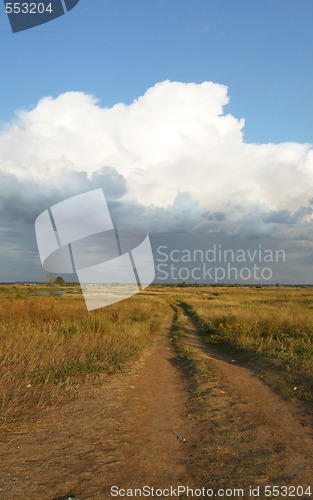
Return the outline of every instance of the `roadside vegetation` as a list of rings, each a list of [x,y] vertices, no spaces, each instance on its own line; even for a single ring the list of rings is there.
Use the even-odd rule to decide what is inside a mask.
[[[0,289],[0,406],[1,424],[28,418],[38,409],[56,404],[63,396],[74,393],[86,378],[97,378],[101,373],[110,374],[123,370],[131,361],[135,360],[157,331],[163,318],[168,311],[168,307],[162,299],[143,293],[111,306],[88,313],[82,296],[78,287],[66,287],[67,292],[78,292],[61,295],[50,294],[43,296],[38,294],[46,291],[47,286],[3,285]]]
[[[193,340],[195,329],[184,309],[178,304],[174,304],[175,318],[171,333],[170,342],[176,353],[177,359],[176,363],[189,383],[189,416],[192,420],[197,422],[197,441],[192,444],[188,462],[188,468],[197,479],[198,483],[214,490],[225,489],[228,498],[251,498],[249,491],[250,485],[259,486],[262,490],[268,484],[284,485],[292,480],[291,475],[287,480],[284,474],[285,460],[289,461],[288,452],[284,458],[285,444],[280,442],[280,435],[273,434],[270,442],[265,445],[263,440],[258,439],[260,431],[264,430],[264,417],[259,418],[251,401],[248,413],[243,409],[249,400],[249,394],[245,393],[246,400],[240,399],[225,387],[225,381],[218,367],[204,353]],[[209,349],[213,356],[215,349]],[[251,411],[253,416],[251,421]],[[310,498],[305,496],[300,498]]]
[[[221,288],[207,287],[200,291],[196,289],[184,289],[180,295],[180,302],[187,313],[193,318],[204,341],[214,346],[220,351],[237,357],[238,361],[249,365],[267,382],[288,399],[296,396],[305,401],[312,407],[313,381],[313,290],[309,288],[286,288],[282,287],[264,288],[225,287]]]

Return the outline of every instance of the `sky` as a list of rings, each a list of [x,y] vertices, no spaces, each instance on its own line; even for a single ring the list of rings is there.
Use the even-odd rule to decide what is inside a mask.
[[[151,233],[155,252],[159,245],[210,248],[216,241],[228,248],[283,248],[286,253],[286,263],[272,263],[272,280],[288,283],[312,283],[313,240],[313,127],[313,32],[312,28],[313,6],[312,1],[297,1],[169,0],[80,0],[79,4],[64,16],[36,28],[13,34],[3,4],[0,10],[0,63],[2,72],[0,100],[0,281],[40,280],[44,274],[39,260],[34,229],[35,219],[43,210],[71,196],[101,187],[109,204],[113,221],[118,224],[139,224]]]

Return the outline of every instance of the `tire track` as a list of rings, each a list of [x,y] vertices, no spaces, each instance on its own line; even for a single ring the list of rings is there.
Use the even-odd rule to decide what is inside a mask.
[[[212,347],[202,342],[196,332],[196,328],[191,319],[181,310],[186,319],[186,334],[184,340],[186,347],[191,350],[192,357],[204,360],[212,366],[217,378],[221,397],[224,414],[227,410],[231,411],[233,421],[237,422],[236,429],[237,434],[242,433],[242,442],[234,443],[234,454],[238,453],[238,458],[244,451],[248,454],[260,450],[270,457],[270,468],[265,479],[260,476],[259,483],[270,480],[272,484],[299,485],[311,485],[313,476],[313,444],[311,423],[307,420],[304,426],[304,416],[293,405],[288,403],[275,393],[258,378],[251,369],[236,365],[235,360],[228,360],[222,356]],[[214,422],[218,428],[219,422],[218,412]],[[247,441],[246,449],[243,440]]]
[[[22,500],[59,499],[75,494],[80,500],[110,498],[110,487],[114,485],[125,488],[137,488],[146,485],[162,488],[185,483],[190,479],[186,466],[195,429],[186,415],[188,411],[188,400],[186,386],[175,365],[175,358],[168,346],[168,337],[173,319],[173,314],[167,318],[160,334],[156,337],[152,346],[129,373],[105,378],[101,386],[87,385],[77,399],[61,408],[50,409],[43,418],[32,427],[26,426],[8,436],[2,436],[0,447],[2,462],[0,489],[0,498],[7,500],[18,498]],[[176,436],[183,436],[186,441],[180,440]]]

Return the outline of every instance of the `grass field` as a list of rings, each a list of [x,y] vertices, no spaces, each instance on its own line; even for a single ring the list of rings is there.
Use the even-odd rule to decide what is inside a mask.
[[[123,370],[126,364],[135,359],[142,350],[149,342],[151,337],[158,329],[168,308],[162,298],[140,295],[106,308],[88,313],[81,293],[73,294],[40,296],[46,287],[14,285],[0,287],[0,406],[2,423],[26,418],[39,408],[55,404],[64,391],[74,391],[86,376],[96,376],[101,373],[111,374]]]
[[[261,485],[271,484],[274,477],[277,484],[293,484],[294,478],[281,472],[285,466],[283,450],[289,449],[284,439],[288,432],[275,435],[275,423],[270,421],[268,430],[271,435],[269,443],[258,440],[264,429],[263,408],[268,409],[268,418],[283,411],[282,401],[275,409],[259,392],[260,406],[256,406],[245,377],[237,379],[238,372],[231,370],[236,365],[252,368],[252,386],[256,375],[288,401],[293,401],[301,410],[302,415],[313,414],[312,326],[312,293],[311,289],[285,288],[197,288],[183,288],[177,291],[175,305],[175,319],[172,330],[171,341],[180,361],[178,365],[189,382],[190,398],[190,411],[200,430],[201,437],[191,457],[191,468],[202,484],[233,490],[243,488],[247,491],[250,484]],[[227,389],[226,377],[221,375],[220,366],[205,357],[188,342],[190,323],[188,316],[192,319],[206,347],[229,367],[233,376],[234,385],[238,384],[238,392]],[[248,408],[248,417],[241,409]],[[234,493],[230,498],[239,497]],[[290,448],[285,455],[290,456]],[[278,426],[279,433],[283,427]]]
[[[42,286],[2,285],[0,289],[0,396],[1,422],[6,423],[28,417],[37,408],[55,404],[62,392],[75,390],[85,378],[103,373],[110,374],[124,369],[125,365],[136,358],[157,331],[171,304],[181,304],[187,313],[194,318],[203,340],[223,350],[236,353],[237,359],[252,366],[266,382],[273,386],[288,398],[296,396],[312,403],[313,377],[313,291],[309,288],[172,287],[153,286],[145,292],[109,307],[88,313],[78,287],[67,287],[63,290],[79,292],[75,294],[41,296],[37,294],[50,289]]]
[[[204,341],[217,347],[220,351],[232,353],[243,363],[247,363],[257,371],[267,383],[273,386],[288,398],[296,393],[302,399],[312,402],[313,386],[313,290],[309,288],[288,288],[280,287],[266,288],[222,287],[224,288],[187,289],[180,294],[179,301],[187,313],[193,317]]]

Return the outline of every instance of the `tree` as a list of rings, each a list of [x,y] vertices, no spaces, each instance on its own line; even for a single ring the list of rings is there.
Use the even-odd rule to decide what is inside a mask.
[[[54,284],[61,286],[64,286],[66,283],[64,279],[60,276],[59,276],[55,279]]]

